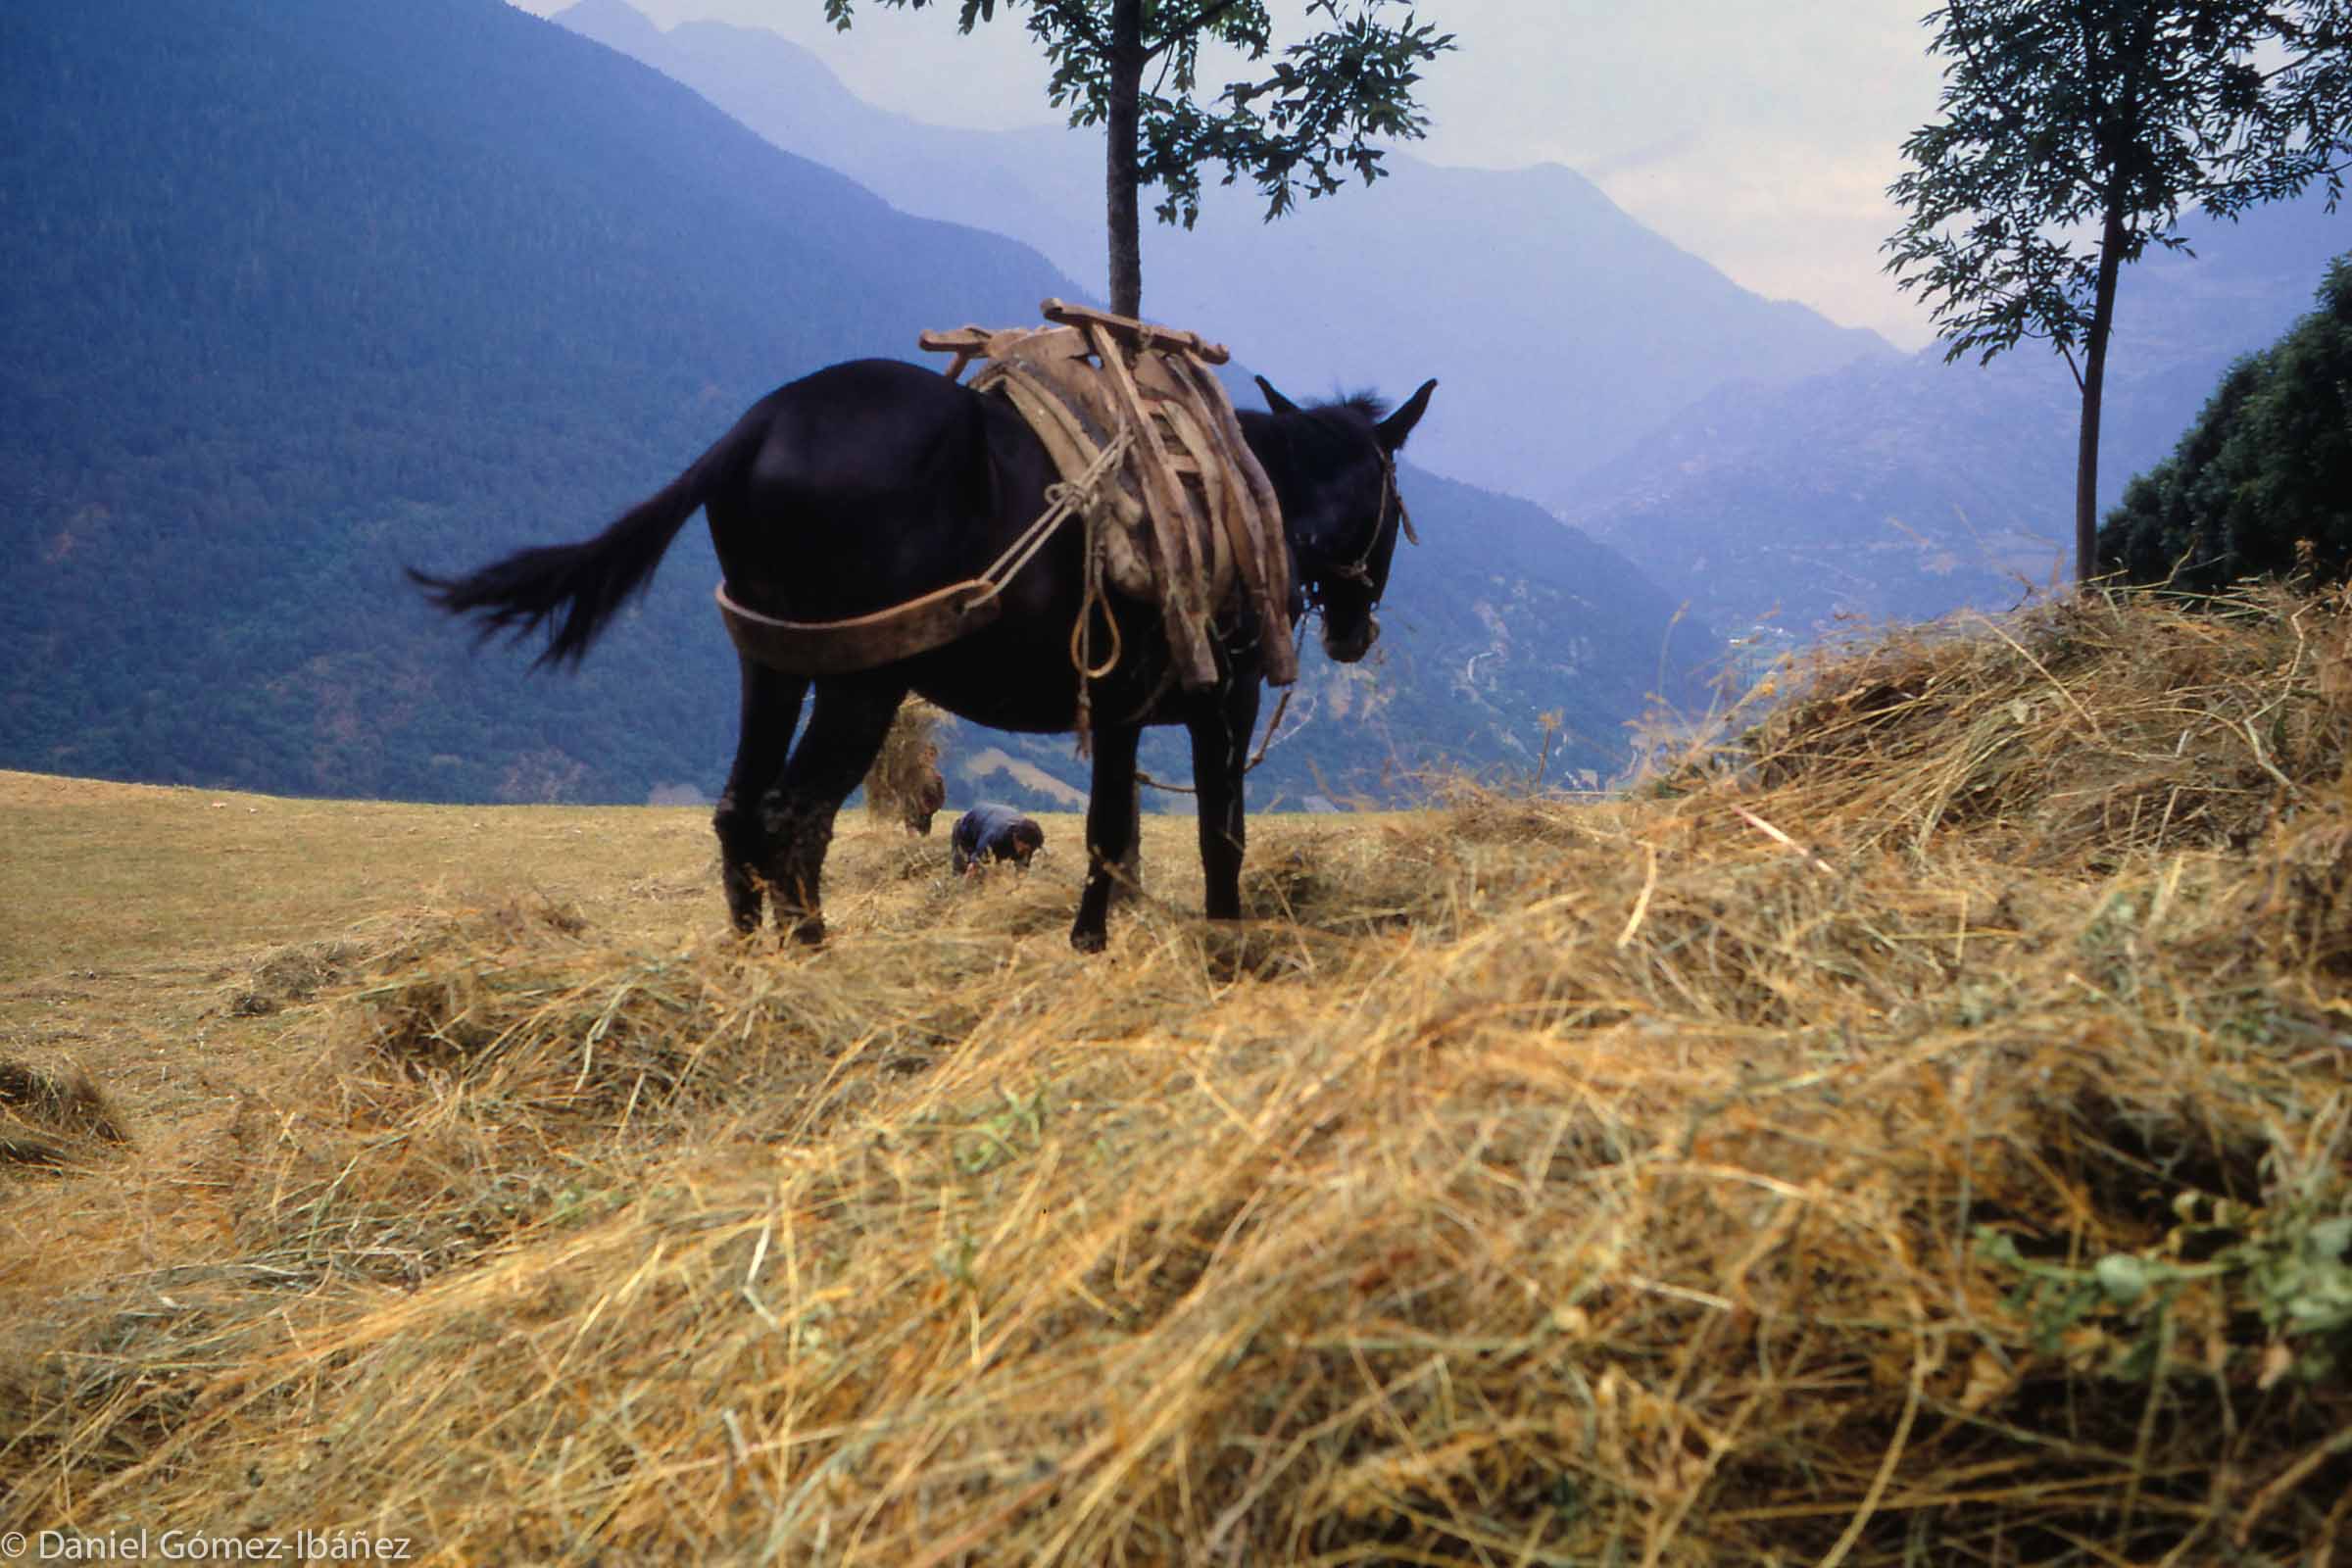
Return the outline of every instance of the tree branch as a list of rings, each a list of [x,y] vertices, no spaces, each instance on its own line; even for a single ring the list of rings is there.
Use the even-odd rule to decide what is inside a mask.
[[[2057,347],[2073,377],[2080,393],[2086,389],[2081,369],[2077,366],[2070,348],[2065,343],[2057,343]]]
[[[1197,33],[1210,25],[1238,4],[1241,0],[1214,0],[1190,19],[1176,23],[1164,24],[1162,37],[1145,51],[1147,61],[1166,50],[1181,39]]]

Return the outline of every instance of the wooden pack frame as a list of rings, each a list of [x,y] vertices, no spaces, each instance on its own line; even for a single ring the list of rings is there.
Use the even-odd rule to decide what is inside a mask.
[[[955,355],[946,373],[958,378],[975,360],[983,363],[971,385],[1007,397],[1047,446],[1067,487],[1085,486],[1105,575],[1122,594],[1158,604],[1181,683],[1194,691],[1216,684],[1212,619],[1238,590],[1258,612],[1266,681],[1277,686],[1294,683],[1298,672],[1288,606],[1288,549],[1274,488],[1243,435],[1237,413],[1210,367],[1228,362],[1228,350],[1192,333],[1049,298],[1040,309],[1050,327],[992,330],[975,326],[920,334],[922,349]],[[1106,484],[1094,483],[1107,448],[1124,446]]]

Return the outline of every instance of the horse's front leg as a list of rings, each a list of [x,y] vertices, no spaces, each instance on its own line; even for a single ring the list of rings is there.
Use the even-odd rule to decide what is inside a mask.
[[[747,659],[741,659],[741,698],[738,751],[712,818],[722,861],[722,882],[733,925],[747,936],[759,929],[769,846],[762,822],[762,802],[781,774],[808,686],[806,677],[788,676]]]
[[[1089,871],[1069,939],[1080,952],[1099,953],[1105,947],[1107,907],[1118,867],[1139,834],[1134,793],[1140,726],[1098,726],[1093,733],[1094,760],[1086,825]]]
[[[869,771],[906,688],[877,672],[818,681],[809,724],[761,808],[760,818],[767,842],[766,879],[779,930],[811,946],[822,941],[821,875],[840,805]]]
[[[1188,718],[1198,804],[1198,832],[1205,886],[1204,912],[1210,919],[1232,919],[1241,917],[1240,877],[1246,847],[1246,824],[1243,781],[1248,744],[1255,726],[1260,691],[1256,680],[1240,681],[1212,707]]]

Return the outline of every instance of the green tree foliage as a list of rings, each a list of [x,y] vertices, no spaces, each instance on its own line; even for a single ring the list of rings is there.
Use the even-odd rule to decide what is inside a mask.
[[[1908,167],[1888,190],[1910,217],[1885,247],[1900,286],[1929,298],[1950,360],[1975,351],[1986,360],[2028,338],[2046,339],[2066,358],[2082,392],[2076,513],[2077,574],[2090,576],[2095,553],[2095,495],[2101,397],[2120,269],[2152,246],[2183,247],[2176,226],[2185,205],[2228,217],[2324,180],[2332,205],[2352,151],[2352,0],[1952,0],[1926,19],[1936,32],[1930,51],[1947,59],[1938,120],[1914,132],[1902,147]]]
[[[1027,27],[1053,66],[1049,100],[1077,125],[1104,127],[1110,305],[1119,314],[1141,315],[1139,191],[1150,186],[1162,192],[1155,216],[1190,227],[1199,215],[1201,164],[1222,163],[1225,184],[1247,177],[1265,195],[1269,220],[1289,210],[1302,188],[1309,197],[1336,193],[1352,172],[1368,184],[1382,174],[1379,141],[1418,139],[1427,122],[1412,97],[1421,67],[1453,46],[1453,38],[1405,11],[1400,24],[1382,21],[1393,0],[1311,0],[1307,14],[1324,20],[1321,29],[1268,61],[1275,45],[1264,0],[960,0],[959,30],[1025,6]],[[1205,40],[1239,49],[1259,72],[1228,84],[1207,104],[1200,98],[1200,50]],[[824,0],[826,19],[845,30],[853,21],[854,0]],[[917,10],[946,0],[879,0],[887,6]]]
[[[2213,592],[2244,577],[2285,574],[2307,566],[2328,581],[2352,577],[2352,256],[2333,263],[2318,292],[2318,307],[2275,345],[2232,366],[2170,460],[2132,482],[2100,531],[2099,568],[2137,583],[2164,583],[2188,592]]]

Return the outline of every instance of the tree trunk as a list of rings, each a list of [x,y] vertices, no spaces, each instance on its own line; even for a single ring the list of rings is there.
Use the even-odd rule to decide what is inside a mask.
[[[1105,121],[1105,162],[1109,308],[1115,314],[1140,318],[1142,315],[1138,163],[1141,84],[1148,61],[1143,38],[1144,0],[1113,0],[1110,17],[1109,98]],[[1143,888],[1140,853],[1141,781],[1130,785],[1128,848],[1120,860],[1112,897],[1117,903]]]
[[[1110,23],[1109,98],[1105,122],[1109,310],[1133,318],[1141,317],[1141,276],[1138,168],[1141,84],[1148,61],[1143,38],[1144,0],[1113,0]]]
[[[2079,588],[2098,575],[2096,491],[2104,369],[2112,326],[2119,272],[2126,240],[2122,213],[2111,208],[2105,216],[2091,325],[2085,343],[2078,461],[2076,508],[2075,577]]]

